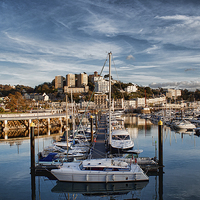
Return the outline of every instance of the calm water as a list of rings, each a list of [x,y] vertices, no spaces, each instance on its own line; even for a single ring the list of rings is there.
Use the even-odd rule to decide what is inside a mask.
[[[161,199],[158,192],[163,189],[163,199],[170,200],[190,199],[191,200],[200,199],[200,192],[199,188],[200,184],[200,138],[192,133],[176,133],[165,126],[163,130],[164,138],[163,146],[164,156],[163,161],[164,163],[163,188],[161,184],[159,189],[159,177],[154,175],[149,176],[149,182],[135,185],[131,183],[125,184],[86,184],[88,185],[80,184],[60,183],[55,180],[50,180],[46,177],[40,176],[36,176],[35,181],[35,194],[37,200],[64,199],[132,199],[136,198],[141,199]],[[27,200],[32,199],[32,197],[30,167],[30,142],[28,138],[23,140],[16,140],[4,142],[0,142],[0,200],[14,199],[16,200],[20,199]],[[144,149],[140,156],[144,156],[154,157],[156,152],[155,149],[155,141],[157,141],[158,129],[157,125],[150,125],[147,121],[134,118],[132,121],[133,124],[129,126],[129,130],[134,140],[136,149]],[[39,145],[39,150],[51,144],[55,138],[55,136],[51,137],[45,137],[35,140],[35,148],[37,154]]]

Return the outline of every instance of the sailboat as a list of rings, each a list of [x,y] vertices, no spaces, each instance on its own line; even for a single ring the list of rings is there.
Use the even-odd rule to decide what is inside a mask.
[[[130,162],[126,162],[121,160],[116,157],[117,158],[89,159],[77,162],[69,162],[63,163],[63,164],[59,169],[55,169],[51,170],[51,172],[59,181],[74,182],[89,182],[94,183],[98,182],[107,183],[124,182],[139,181],[148,181],[149,179],[148,177],[140,167],[137,163],[133,163],[130,158]],[[111,53],[109,53],[109,67],[110,69],[111,57]],[[111,108],[108,109],[111,110]],[[111,89],[111,84],[110,87]],[[110,118],[111,120],[111,115]],[[110,126],[111,128],[111,123]]]
[[[108,129],[109,137],[108,142],[109,140],[110,152],[113,153],[121,153],[124,151],[130,150],[134,147],[134,143],[131,139],[130,134],[125,129],[113,130],[111,124],[112,123],[111,118],[112,120],[111,111],[111,53],[109,53],[109,124]]]

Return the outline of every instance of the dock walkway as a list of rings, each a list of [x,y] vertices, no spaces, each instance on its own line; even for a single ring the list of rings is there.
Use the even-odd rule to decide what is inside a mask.
[[[103,114],[99,122],[98,128],[98,132],[95,144],[94,143],[94,148],[92,154],[92,158],[105,158],[106,156],[105,139],[105,134],[107,130],[106,123],[106,116],[104,115]]]

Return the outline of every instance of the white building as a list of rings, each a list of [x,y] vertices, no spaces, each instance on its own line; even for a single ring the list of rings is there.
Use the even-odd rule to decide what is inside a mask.
[[[77,87],[86,86],[88,85],[88,75],[84,73],[80,73],[82,74],[77,75]]]
[[[97,92],[108,93],[109,91],[109,82],[103,79],[104,80],[99,81],[95,83],[95,92]]]
[[[66,77],[66,86],[71,87],[75,87],[75,74],[67,74]]]
[[[48,101],[49,100],[49,96],[48,95],[47,96],[45,92],[43,95],[44,100],[43,98],[44,101]]]
[[[62,92],[63,88],[63,76],[59,75],[57,76],[55,76],[55,88]]]
[[[92,78],[92,82],[95,83],[98,81],[103,81],[104,80],[102,76],[95,76]]]
[[[168,90],[167,88],[166,97],[171,98],[177,99],[178,96],[181,96],[181,90],[169,89]]]
[[[125,87],[125,91],[128,93],[135,92],[137,91],[137,89],[136,85],[130,85],[129,87],[128,85],[126,89]]]

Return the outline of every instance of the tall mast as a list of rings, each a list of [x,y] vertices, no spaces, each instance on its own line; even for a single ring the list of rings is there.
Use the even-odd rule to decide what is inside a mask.
[[[110,51],[109,56],[109,142],[111,145],[111,57],[112,53]]]
[[[67,153],[68,151],[68,95],[66,95],[66,133],[65,138],[67,142]],[[68,154],[67,155],[68,157]]]

